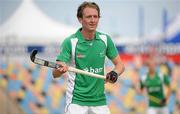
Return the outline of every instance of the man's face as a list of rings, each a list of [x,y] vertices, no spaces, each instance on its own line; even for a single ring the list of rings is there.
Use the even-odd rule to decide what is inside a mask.
[[[154,71],[156,68],[156,60],[153,58],[149,58],[148,63],[147,61],[147,65],[150,71]]]
[[[96,30],[99,20],[98,12],[95,8],[87,7],[83,10],[83,14],[82,18],[79,18],[79,22],[82,24],[82,28],[87,31],[96,31]]]

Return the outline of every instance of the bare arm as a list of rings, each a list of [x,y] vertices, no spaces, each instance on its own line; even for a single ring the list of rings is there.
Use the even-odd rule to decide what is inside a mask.
[[[115,57],[112,61],[115,67],[113,70],[106,74],[106,82],[115,83],[117,80],[119,75],[120,75],[124,72],[124,68],[125,69],[123,64],[122,63],[121,59],[120,59],[119,55]]]
[[[124,72],[125,68],[119,55],[115,57],[112,61],[115,66],[114,71],[119,75],[120,75]]]
[[[167,86],[167,90],[166,93],[167,91],[166,96],[166,103],[168,101],[171,94],[171,87],[169,86]]]
[[[169,75],[164,75],[164,81],[163,79],[164,83],[164,84],[166,88],[165,91],[166,89],[165,94],[165,103],[167,103],[171,94],[172,91],[171,88],[170,80],[169,77],[170,79]]]

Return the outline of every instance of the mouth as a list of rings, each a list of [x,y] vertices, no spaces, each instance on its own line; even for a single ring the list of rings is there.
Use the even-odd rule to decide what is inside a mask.
[[[89,26],[92,28],[96,27],[96,24],[90,24]]]

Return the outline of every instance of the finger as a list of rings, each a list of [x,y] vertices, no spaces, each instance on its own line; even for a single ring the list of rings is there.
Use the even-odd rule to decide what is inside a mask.
[[[62,72],[66,72],[66,68],[64,66],[61,70]]]
[[[64,72],[64,68],[62,67],[57,69],[62,73]]]
[[[66,72],[67,70],[68,69],[64,68],[63,67],[62,72]]]
[[[64,73],[68,71],[68,67],[66,65],[62,67],[61,70],[63,73]]]

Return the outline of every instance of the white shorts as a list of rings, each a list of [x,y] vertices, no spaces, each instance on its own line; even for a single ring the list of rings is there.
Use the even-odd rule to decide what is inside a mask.
[[[169,111],[167,107],[159,107],[161,108],[155,107],[149,107],[147,110],[147,114],[169,114]]]
[[[110,111],[107,105],[101,106],[81,106],[77,104],[71,104],[66,108],[65,113],[66,114],[110,114]]]

